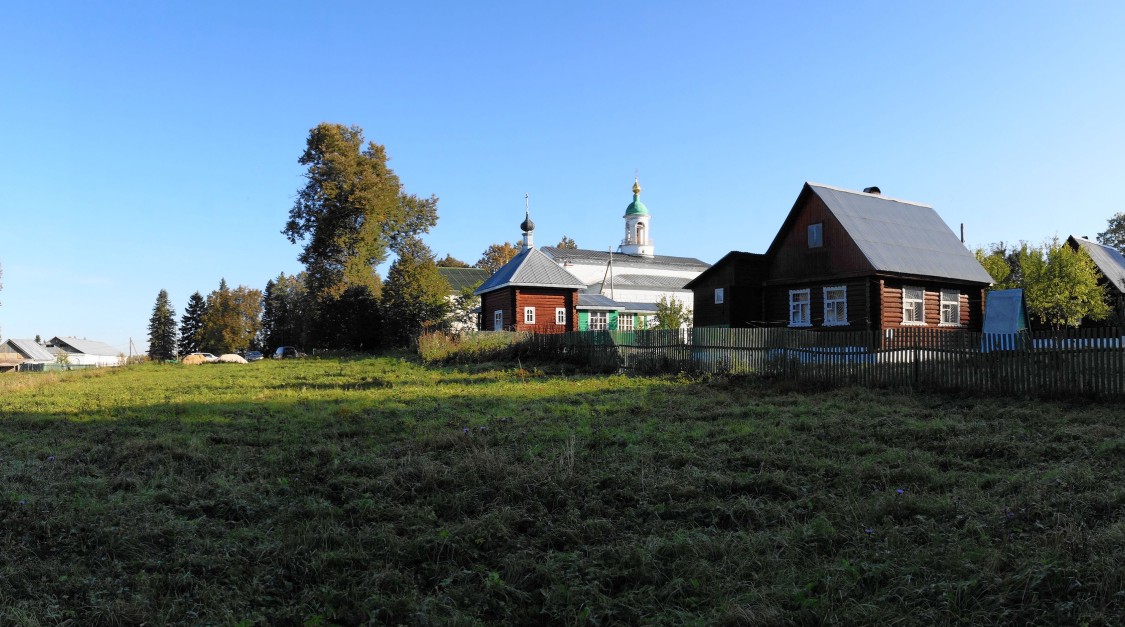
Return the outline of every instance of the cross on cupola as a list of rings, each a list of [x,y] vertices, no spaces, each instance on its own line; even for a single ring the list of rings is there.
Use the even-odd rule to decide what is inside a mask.
[[[525,250],[533,247],[533,236],[534,224],[530,218],[529,211],[529,194],[525,193],[525,219],[520,226],[523,236],[522,248]]]

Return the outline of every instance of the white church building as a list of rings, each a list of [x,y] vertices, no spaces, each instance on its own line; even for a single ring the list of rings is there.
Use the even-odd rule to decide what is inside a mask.
[[[662,255],[656,255],[651,226],[652,216],[640,198],[641,187],[636,180],[633,187],[633,200],[626,208],[624,215],[625,235],[615,253],[609,250],[571,249],[549,246],[538,249],[587,286],[579,293],[578,312],[578,330],[630,330],[646,328],[652,324],[657,302],[663,298],[679,301],[689,313],[693,304],[692,291],[683,287],[711,266],[697,258]]]

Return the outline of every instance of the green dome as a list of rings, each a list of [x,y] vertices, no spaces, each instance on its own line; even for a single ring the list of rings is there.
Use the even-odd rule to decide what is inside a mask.
[[[635,215],[648,215],[647,207],[634,195],[634,201],[628,205],[625,214],[626,216]]]
[[[625,214],[625,217],[637,215],[648,215],[649,213],[646,206],[639,200],[639,194],[641,190],[639,185],[639,181],[635,181],[633,188],[633,200],[627,207]]]

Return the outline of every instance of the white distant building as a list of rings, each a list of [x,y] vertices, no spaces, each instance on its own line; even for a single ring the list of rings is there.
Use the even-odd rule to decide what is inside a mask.
[[[123,352],[103,342],[93,341],[75,337],[60,337],[56,336],[47,342],[46,349],[52,353],[58,362],[62,356],[67,364],[83,366],[116,366],[123,365],[124,361]]]
[[[630,330],[648,327],[660,298],[679,301],[690,312],[693,305],[693,292],[684,286],[711,266],[697,258],[662,255],[656,255],[651,232],[651,214],[639,198],[641,190],[638,180],[633,185],[633,200],[627,207],[624,215],[625,235],[616,252],[585,249],[568,249],[549,246],[540,248],[542,252],[586,285],[585,291],[579,294],[579,330],[597,329]]]

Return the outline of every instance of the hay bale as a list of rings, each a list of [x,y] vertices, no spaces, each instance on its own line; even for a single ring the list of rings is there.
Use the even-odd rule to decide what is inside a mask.
[[[223,354],[216,360],[220,363],[237,363],[244,364],[248,363],[246,359],[236,354]]]

